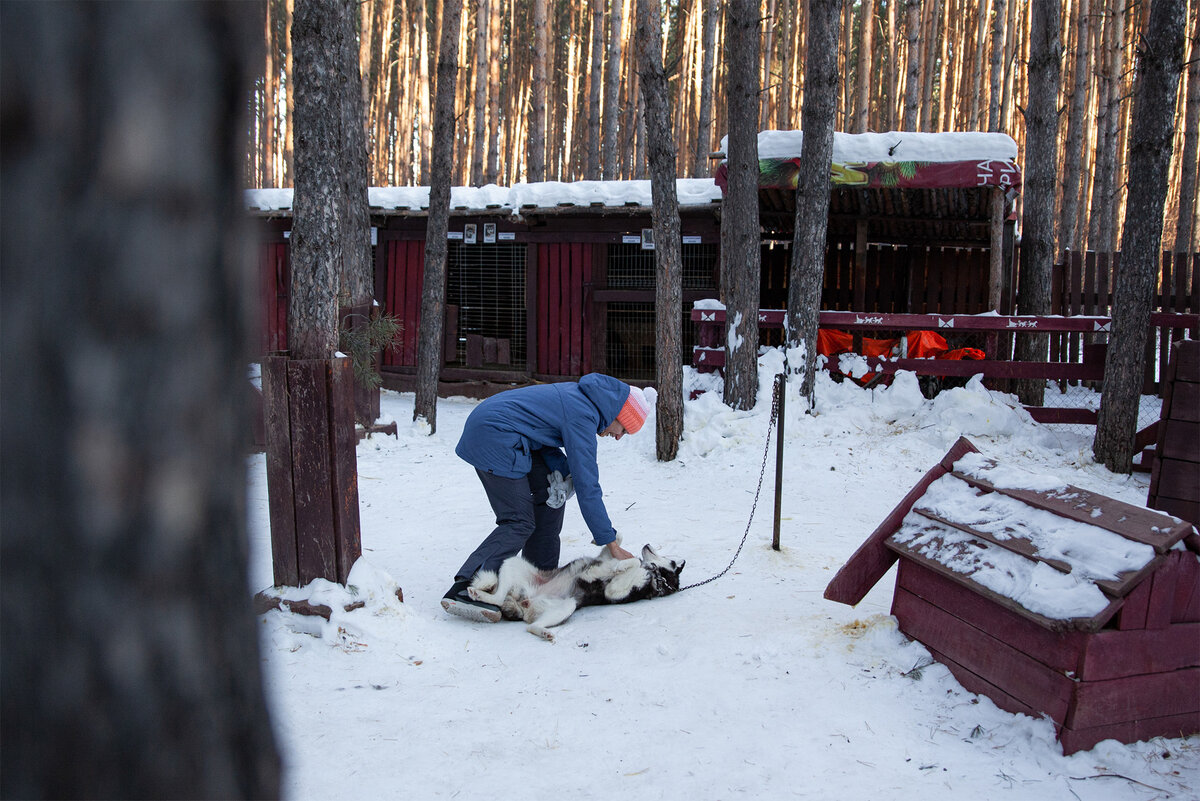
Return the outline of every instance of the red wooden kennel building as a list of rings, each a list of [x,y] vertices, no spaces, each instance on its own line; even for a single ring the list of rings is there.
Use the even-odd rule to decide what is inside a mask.
[[[1068,486],[1042,491],[1004,488],[963,467],[962,458],[977,451],[969,441],[962,439],[929,471],[840,570],[825,590],[826,599],[856,605],[895,562],[899,561],[892,610],[902,632],[924,644],[967,690],[986,695],[1004,710],[1052,718],[1065,753],[1086,749],[1109,737],[1128,743],[1157,736],[1178,737],[1200,732],[1200,540],[1190,524],[1164,514]],[[1009,558],[1034,569],[1070,574],[1071,566],[1043,554],[1019,526],[998,535],[974,520],[948,519],[924,502],[932,484],[946,475],[968,483],[978,494],[981,507],[999,494],[1027,507],[1104,529],[1148,550],[1150,557],[1143,566],[1094,583],[1105,602],[1100,610],[1066,619],[1048,617],[979,582],[980,574],[963,568],[962,562],[944,558],[944,546],[978,555],[977,565]]]

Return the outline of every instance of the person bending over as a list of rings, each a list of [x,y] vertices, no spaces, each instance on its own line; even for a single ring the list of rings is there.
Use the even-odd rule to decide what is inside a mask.
[[[475,468],[496,518],[496,526],[457,571],[453,584],[441,602],[447,612],[478,621],[498,622],[501,613],[496,606],[471,599],[466,590],[478,570],[497,571],[504,560],[519,553],[540,570],[558,568],[565,503],[574,493],[595,545],[606,546],[616,559],[634,558],[620,546],[603,501],[597,459],[597,436],[610,436],[617,440],[640,431],[657,397],[654,388],[640,389],[606,375],[591,372],[574,383],[556,383],[523,387],[502,392],[483,401],[469,415],[455,453]]]

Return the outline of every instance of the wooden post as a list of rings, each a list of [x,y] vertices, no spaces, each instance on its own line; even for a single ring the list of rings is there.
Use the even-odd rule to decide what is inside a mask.
[[[301,586],[319,578],[344,584],[361,551],[354,425],[354,379],[350,359],[291,359],[278,353],[267,358],[262,375],[267,429],[267,459],[274,582],[278,586]]]
[[[775,488],[774,522],[772,548],[777,551],[781,551],[780,536],[781,506],[784,451],[784,436],[786,385],[786,375],[782,373],[776,376],[775,387],[777,402],[778,426],[777,434]]]
[[[1003,247],[1005,191],[998,187],[992,187],[990,195],[990,218],[989,231],[990,235],[988,295],[988,309],[1001,314],[1003,278]],[[989,359],[997,359],[999,347],[999,333],[989,333],[986,338],[985,351]]]

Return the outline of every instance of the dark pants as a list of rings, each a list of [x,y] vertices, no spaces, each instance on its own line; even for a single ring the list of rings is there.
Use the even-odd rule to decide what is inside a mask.
[[[561,544],[559,539],[565,508],[551,508],[546,505],[548,494],[548,472],[546,464],[538,452],[534,452],[531,472],[516,479],[502,477],[476,470],[495,515],[497,526],[470,556],[455,575],[460,579],[470,578],[479,570],[497,570],[504,560],[519,553],[537,568],[552,569],[558,566]]]

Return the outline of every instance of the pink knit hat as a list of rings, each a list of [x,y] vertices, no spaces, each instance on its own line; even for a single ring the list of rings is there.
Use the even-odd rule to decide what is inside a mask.
[[[632,434],[637,433],[642,427],[657,398],[657,391],[652,387],[643,388],[631,387],[629,395],[617,416],[616,420],[621,423],[627,433]]]

